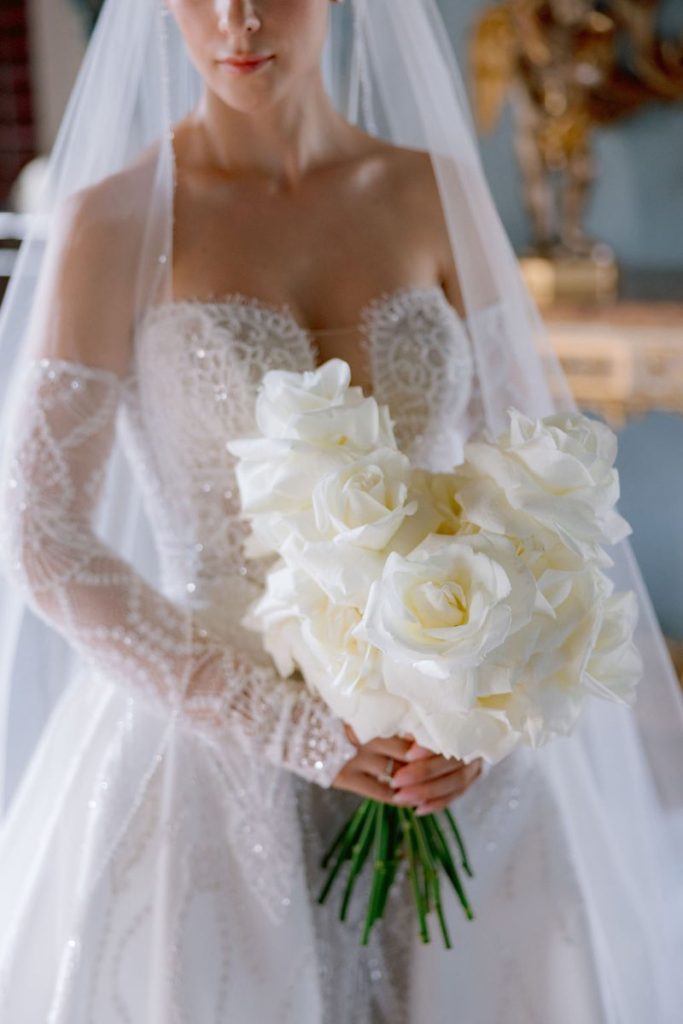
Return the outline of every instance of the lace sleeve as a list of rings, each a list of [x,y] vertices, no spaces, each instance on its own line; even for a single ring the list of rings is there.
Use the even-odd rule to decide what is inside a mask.
[[[164,713],[175,712],[183,724],[218,738],[225,729],[238,729],[270,761],[322,786],[329,786],[342,766],[356,751],[344,732],[343,723],[299,682],[281,678],[274,667],[259,665],[210,635],[190,618],[192,613],[166,598],[98,537],[92,525],[102,489],[113,439],[123,380],[113,371],[60,359],[36,359],[27,364],[13,418],[14,428],[0,470],[0,553],[7,576],[19,585],[32,609],[62,633],[78,652],[115,682],[134,691]]]

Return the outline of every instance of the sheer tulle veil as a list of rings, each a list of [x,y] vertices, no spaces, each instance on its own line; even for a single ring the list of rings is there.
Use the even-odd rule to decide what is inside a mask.
[[[622,1024],[673,1022],[683,923],[680,860],[683,850],[683,708],[674,671],[628,540],[611,551],[615,563],[611,573],[618,588],[635,590],[639,607],[637,642],[645,667],[634,709],[592,699],[575,733],[536,752],[555,792],[582,879],[607,1019]],[[508,406],[539,416],[575,406],[494,205],[481,164],[466,94],[448,36],[434,0],[349,0],[331,7],[322,67],[326,87],[341,114],[392,143],[430,152],[461,285],[477,380],[467,429],[497,432],[505,426]],[[171,296],[174,168],[171,127],[197,103],[202,86],[173,20],[160,0],[105,0],[51,157],[40,212],[31,219],[0,314],[0,446],[9,435],[14,394],[31,352],[35,328],[47,317],[52,254],[59,246],[65,206],[73,194],[111,178],[111,218],[123,217],[117,181],[123,181],[137,253],[135,317]],[[4,578],[0,584],[0,767],[4,814],[10,816],[54,711],[83,665],[61,638],[37,616]],[[140,487],[117,436],[97,520],[100,534],[154,584],[162,585]],[[130,781],[117,812],[122,827],[161,748],[172,749],[176,725],[171,714],[152,750],[123,752]],[[54,886],[72,884],[56,862]],[[2,916],[8,927],[22,907],[10,906]],[[187,603],[187,636],[192,636],[193,611]],[[273,782],[265,771],[257,783],[266,788]],[[97,872],[107,871],[105,850]]]

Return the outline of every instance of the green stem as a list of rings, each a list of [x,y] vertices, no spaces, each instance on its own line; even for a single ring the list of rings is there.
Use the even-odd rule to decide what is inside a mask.
[[[475,916],[468,900],[445,836],[435,815],[431,814],[424,817],[424,827],[433,834],[433,846],[456,892],[467,917],[471,921]]]
[[[420,885],[417,868],[418,863],[416,843],[411,826],[409,816],[406,808],[401,808],[399,813],[409,860],[409,874],[416,906],[418,913],[420,933],[423,943],[429,943],[430,939],[426,919],[426,911],[423,900],[423,895]]]
[[[374,845],[373,875],[361,943],[367,946],[373,926],[384,914],[386,903],[399,863],[403,857],[407,857],[409,878],[418,915],[420,937],[425,944],[430,942],[428,918],[433,902],[446,948],[452,948],[442,904],[439,872],[442,867],[456,893],[469,920],[475,919],[455,863],[455,854],[436,815],[417,816],[413,808],[399,808],[366,798],[337,835],[324,856],[321,867],[325,867],[336,857],[317,902],[323,903],[345,862],[351,862],[340,911],[340,919],[345,921],[353,889]],[[474,877],[460,833],[450,810],[446,808],[445,815],[457,844],[463,868],[470,877]]]
[[[434,903],[446,948],[452,948],[451,942],[442,908],[441,900],[440,885],[437,866],[433,857],[429,835],[423,827],[423,823],[418,816],[411,812],[415,832],[421,856],[424,863],[425,876],[434,898]]]
[[[340,920],[345,920],[351,895],[357,877],[364,863],[372,840],[374,823],[379,803],[371,800],[359,838],[353,847],[353,853],[350,870],[343,898],[340,914]]]
[[[444,812],[453,832],[459,848],[463,868],[470,878],[474,877],[474,875],[468,861],[466,850],[455,820],[449,808],[445,808]]]
[[[363,802],[347,825],[339,854],[335,863],[318,898],[318,902],[322,904],[325,900],[339,871],[346,860],[366,817],[370,810],[371,801],[368,799]]]
[[[389,827],[387,819],[387,807],[379,802],[376,817],[375,835],[377,846],[377,854],[374,864],[374,874],[365,925],[360,945],[367,945],[371,928],[378,916],[377,912],[379,907],[387,872],[386,860],[389,837]]]
[[[362,817],[367,804],[369,800],[363,800],[351,818],[347,820],[343,826],[339,831],[335,839],[325,854],[320,867],[325,868],[338,847],[343,840],[349,829],[359,822]]]
[[[389,837],[386,857],[387,863],[387,871],[384,885],[376,916],[380,919],[383,915],[387,899],[400,861],[402,840],[398,808],[387,805],[384,811],[388,821],[388,829]]]

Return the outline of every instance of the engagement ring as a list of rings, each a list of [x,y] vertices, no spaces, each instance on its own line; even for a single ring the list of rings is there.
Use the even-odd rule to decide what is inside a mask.
[[[389,757],[386,764],[384,772],[378,776],[378,781],[388,784],[390,783],[394,766],[394,759],[391,757]]]

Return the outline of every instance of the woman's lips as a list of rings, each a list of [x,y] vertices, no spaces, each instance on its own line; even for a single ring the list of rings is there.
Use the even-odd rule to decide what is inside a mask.
[[[270,54],[268,55],[239,58],[227,58],[219,61],[218,63],[235,73],[249,73],[263,66],[273,59],[274,55]]]

